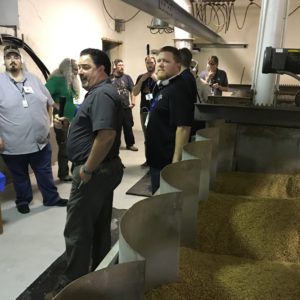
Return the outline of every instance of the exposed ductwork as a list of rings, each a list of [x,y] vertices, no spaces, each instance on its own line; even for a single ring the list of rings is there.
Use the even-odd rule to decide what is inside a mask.
[[[198,37],[202,37],[211,42],[216,43],[224,43],[223,38],[206,26],[199,21],[184,9],[182,8],[172,0],[122,0],[122,1],[135,7],[145,12],[166,22],[184,30],[193,34]]]

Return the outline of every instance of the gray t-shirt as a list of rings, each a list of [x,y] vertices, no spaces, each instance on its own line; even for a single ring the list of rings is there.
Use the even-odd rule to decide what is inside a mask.
[[[111,83],[109,79],[107,79],[92,87],[86,95],[84,100],[70,125],[67,142],[67,151],[69,160],[73,162],[85,162],[89,155],[97,132],[102,129],[112,129],[116,131],[116,138],[107,156],[104,161],[118,157],[120,144],[121,126],[121,112],[122,114],[121,105],[121,100],[116,89]]]
[[[3,140],[5,149],[2,154],[12,155],[25,154],[37,152],[47,145],[49,141],[50,121],[48,113],[47,106],[52,106],[54,102],[49,92],[39,79],[34,75],[27,72],[23,72],[24,78],[23,82],[15,82],[6,71],[0,74],[0,136]]]
[[[114,75],[112,75],[111,80],[112,83],[116,88],[122,100],[122,105],[124,108],[128,108],[130,104],[130,94],[132,91],[134,84],[132,79],[129,75],[125,74],[123,74],[123,75],[119,77]]]

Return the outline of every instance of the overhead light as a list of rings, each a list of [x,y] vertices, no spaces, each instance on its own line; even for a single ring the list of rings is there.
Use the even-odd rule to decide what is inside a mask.
[[[147,26],[152,34],[161,33],[172,33],[174,30],[175,29],[166,22],[158,18],[154,18],[156,17],[152,18],[151,23],[149,26]]]

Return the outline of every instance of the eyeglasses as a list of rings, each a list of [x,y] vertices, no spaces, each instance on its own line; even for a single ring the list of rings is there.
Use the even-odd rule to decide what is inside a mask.
[[[214,63],[207,63],[210,65],[217,65]]]

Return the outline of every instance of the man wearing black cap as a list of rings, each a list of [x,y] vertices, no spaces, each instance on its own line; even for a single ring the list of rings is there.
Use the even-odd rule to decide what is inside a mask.
[[[51,165],[51,147],[49,142],[50,122],[51,109],[54,102],[48,91],[37,77],[29,73],[22,70],[22,64],[20,51],[17,47],[9,45],[4,48],[4,61],[6,72],[0,74],[0,149],[3,159],[12,175],[14,186],[16,193],[16,205],[19,212],[24,214],[30,212],[29,205],[33,197],[30,179],[28,171],[29,164],[32,169],[36,177],[38,186],[42,194],[44,206],[66,206],[68,200],[60,198],[54,183]]]

